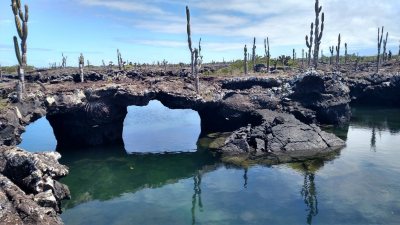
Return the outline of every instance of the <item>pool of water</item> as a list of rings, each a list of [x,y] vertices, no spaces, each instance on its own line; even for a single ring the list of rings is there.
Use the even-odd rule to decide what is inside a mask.
[[[353,108],[353,117],[350,126],[333,130],[346,140],[347,146],[337,156],[327,159],[318,159],[300,163],[294,163],[275,166],[255,166],[248,168],[239,168],[223,164],[207,150],[201,149],[195,152],[159,154],[127,154],[124,148],[93,148],[71,153],[64,153],[61,162],[70,167],[70,175],[61,180],[71,188],[72,199],[63,203],[64,212],[61,216],[66,225],[83,224],[255,224],[400,224],[400,109],[364,108]]]

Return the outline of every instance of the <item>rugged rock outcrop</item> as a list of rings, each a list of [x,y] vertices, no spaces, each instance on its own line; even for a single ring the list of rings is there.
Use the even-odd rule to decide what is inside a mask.
[[[299,77],[298,79],[294,80],[293,88],[293,92],[289,97],[300,104],[302,106],[315,112],[315,115],[318,122],[328,124],[340,124],[347,123],[350,119],[351,114],[349,104],[351,100],[349,93],[351,92],[343,81],[343,79],[340,74],[333,74],[330,76],[323,76],[315,72],[309,72]]]
[[[236,156],[240,156],[252,159],[260,158],[267,159],[271,162],[276,163],[280,163],[292,161],[302,160],[330,153],[345,146],[345,142],[334,135],[323,131],[314,124],[308,125],[301,122],[292,115],[269,110],[259,110],[258,112],[262,117],[263,121],[261,125],[255,126],[247,126],[236,131],[226,140],[225,144],[220,151],[224,157]]]
[[[355,76],[347,77],[346,82],[350,89],[350,94],[353,103],[357,104],[370,105],[381,105],[396,106],[400,106],[400,76],[397,72],[397,74],[373,74],[366,76],[361,77]]]
[[[68,187],[56,180],[68,174],[68,168],[58,163],[58,159],[62,156],[55,152],[47,153],[30,153],[16,147],[7,147],[1,146],[0,151],[0,220],[2,224],[46,224],[50,225],[57,224],[63,224],[58,215],[61,211],[61,200],[69,199],[70,195]]]

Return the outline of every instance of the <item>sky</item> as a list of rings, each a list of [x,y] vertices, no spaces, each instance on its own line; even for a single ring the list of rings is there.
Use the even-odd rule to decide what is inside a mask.
[[[120,49],[123,59],[134,62],[149,63],[165,60],[174,63],[191,61],[187,44],[185,6],[189,5],[191,13],[192,38],[195,46],[202,37],[202,53],[205,62],[239,59],[243,58],[243,48],[245,44],[252,46],[253,37],[257,38],[257,55],[264,55],[263,39],[269,37],[272,58],[282,54],[291,55],[292,49],[296,49],[298,58],[301,54],[301,49],[306,49],[304,36],[310,32],[310,24],[315,18],[314,6],[315,0],[153,0],[21,0],[22,4],[28,4],[30,8],[28,47],[28,64],[38,67],[46,67],[55,62],[60,63],[62,53],[68,57],[67,66],[77,66],[80,52],[94,65],[100,65],[103,59],[106,63],[110,61],[117,62],[116,50]],[[384,26],[389,33],[388,48],[397,55],[400,38],[400,0],[320,0],[325,16],[325,28],[321,46],[327,56],[329,52],[328,46],[337,45],[337,36],[341,32],[343,49],[344,42],[348,43],[349,53],[370,54],[377,54],[377,27]],[[12,0],[0,0],[0,65],[16,65],[16,61],[12,39],[16,32],[14,19],[10,5]]]

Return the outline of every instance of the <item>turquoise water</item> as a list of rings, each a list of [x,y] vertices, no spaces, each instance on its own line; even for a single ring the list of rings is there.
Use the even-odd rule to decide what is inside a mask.
[[[85,149],[77,153],[64,153],[62,161],[70,167],[70,175],[62,180],[71,188],[72,199],[63,203],[64,212],[61,216],[66,224],[223,224],[400,224],[400,109],[378,109],[354,108],[351,126],[335,130],[340,136],[346,139],[348,145],[337,155],[329,159],[318,159],[301,163],[296,163],[273,166],[260,165],[247,168],[239,168],[223,164],[207,150],[201,149],[195,152],[160,154],[127,154],[124,148],[95,149]]]

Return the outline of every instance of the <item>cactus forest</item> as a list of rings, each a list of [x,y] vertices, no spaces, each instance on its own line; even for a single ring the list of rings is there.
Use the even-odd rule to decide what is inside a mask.
[[[400,218],[400,29],[400,0],[306,0],[302,1],[284,0],[186,0],[1,0],[0,5],[0,225],[49,225],[174,224],[309,224],[399,224]]]

